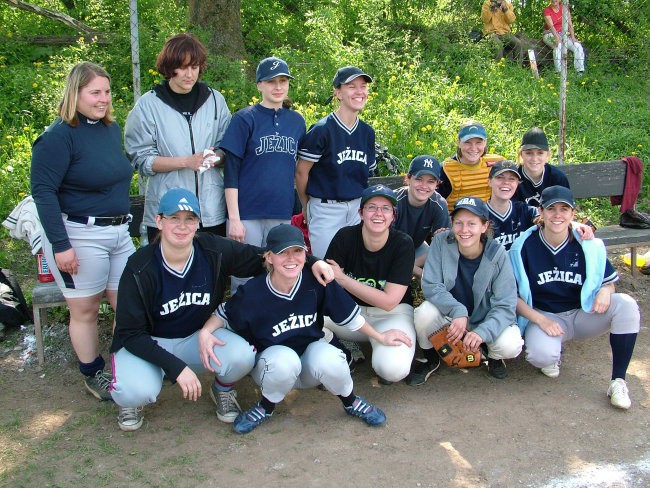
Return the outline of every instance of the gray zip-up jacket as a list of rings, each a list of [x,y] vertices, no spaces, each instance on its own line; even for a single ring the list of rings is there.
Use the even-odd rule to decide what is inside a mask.
[[[474,310],[469,319],[467,329],[478,334],[485,343],[490,344],[509,326],[515,324],[517,297],[516,281],[504,247],[492,239],[487,240],[479,267],[475,275],[472,289],[474,301]],[[450,292],[454,287],[458,270],[459,252],[457,243],[453,232],[449,230],[438,233],[432,240],[430,251],[424,266],[422,281],[422,288],[425,298],[439,309],[443,315],[452,319],[469,315],[467,308],[455,299]]]
[[[153,162],[158,156],[167,157],[188,156],[210,147],[218,147],[232,116],[222,95],[202,82],[198,82],[199,94],[198,107],[189,119],[175,108],[173,99],[166,95],[162,85],[158,85],[139,99],[127,118],[124,133],[124,144],[128,156],[141,178],[146,178],[145,204],[143,221],[147,226],[155,227],[155,217],[160,199],[169,188],[180,187],[194,192],[199,199],[202,224],[207,227],[215,226],[223,223],[226,219],[226,210],[222,170],[216,167],[210,169],[200,174],[190,169],[181,169],[169,172],[154,172],[152,168]]]

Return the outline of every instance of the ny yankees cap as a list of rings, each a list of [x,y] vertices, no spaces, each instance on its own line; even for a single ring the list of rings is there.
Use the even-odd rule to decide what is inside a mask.
[[[518,171],[518,165],[514,162],[510,160],[502,160],[497,162],[492,166],[489,174],[489,178],[493,178],[499,175],[509,171],[515,174],[519,180],[521,177]]]
[[[473,124],[464,126],[460,129],[458,134],[458,138],[461,142],[465,142],[470,139],[475,138],[479,138],[487,141],[487,133],[485,128],[479,123]]]
[[[556,203],[561,202],[565,203],[575,209],[575,203],[571,189],[558,185],[548,187],[542,191],[540,200],[541,200],[540,206],[544,209]]]
[[[411,162],[409,168],[408,173],[414,177],[418,177],[425,174],[429,174],[438,180],[440,180],[442,168],[439,162],[435,157],[428,155],[421,155],[414,158]]]
[[[464,197],[457,201],[451,214],[454,215],[458,210],[463,209],[467,210],[484,219],[489,220],[489,212],[486,204],[481,199],[477,197],[470,197]]]
[[[397,199],[395,194],[393,190],[388,187],[384,185],[379,184],[377,185],[371,186],[363,190],[361,197],[360,208],[362,208],[366,201],[372,198],[377,197],[382,197],[386,198],[390,201],[393,206],[397,206]]]
[[[338,69],[333,80],[333,87],[338,88],[343,84],[350,83],[355,79],[359,77],[364,77],[367,82],[370,83],[373,81],[372,77],[365,73],[359,68],[354,66],[348,66]]]
[[[266,249],[274,254],[278,254],[291,247],[299,247],[307,250],[302,231],[298,227],[288,224],[283,223],[272,228],[267,235],[267,244]]]
[[[266,81],[279,76],[285,76],[291,79],[294,79],[290,74],[288,64],[283,60],[276,57],[270,57],[264,59],[258,64],[256,72],[256,82]]]
[[[534,127],[527,131],[522,138],[520,150],[536,149],[540,149],[545,151],[549,150],[548,140],[543,130],[538,127]]]
[[[200,209],[197,197],[191,192],[182,188],[172,188],[166,192],[159,202],[158,213],[167,216],[172,215],[180,211],[188,211],[193,213],[200,219]]]

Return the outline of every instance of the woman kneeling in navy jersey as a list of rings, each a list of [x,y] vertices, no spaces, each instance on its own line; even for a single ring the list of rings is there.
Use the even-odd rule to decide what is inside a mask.
[[[264,255],[269,274],[256,277],[240,287],[230,301],[219,306],[215,316],[206,323],[200,334],[210,337],[225,324],[257,348],[256,363],[251,375],[261,389],[262,396],[259,403],[237,417],[233,426],[235,431],[242,434],[249,432],[271,417],[277,403],[281,402],[291,389],[314,387],[322,383],[326,389],[340,398],[347,414],[360,418],[371,427],[385,424],[385,413],[355,394],[348,364],[344,353],[337,347],[323,340],[323,319],[326,314],[340,327],[360,332],[387,346],[395,346],[409,339],[399,330],[389,330],[383,333],[376,332],[360,315],[358,306],[336,282],[324,286],[320,285],[310,273],[304,271],[306,248],[302,233],[299,228],[286,224],[281,224],[271,229],[267,237],[267,250]],[[215,359],[213,350],[206,341],[207,347],[201,347],[201,357],[205,366]]]
[[[611,379],[607,393],[613,406],[627,410],[631,405],[625,377],[640,326],[639,306],[630,296],[615,292],[614,282],[618,280],[618,274],[607,258],[605,246],[600,239],[579,241],[573,231],[571,221],[575,215],[575,204],[571,190],[562,186],[551,186],[542,191],[539,228],[531,228],[516,240],[510,250],[510,256],[518,283],[519,295],[517,311],[526,346],[526,359],[548,377],[555,378],[559,376],[562,345],[565,341],[596,336],[609,330],[613,364]]]

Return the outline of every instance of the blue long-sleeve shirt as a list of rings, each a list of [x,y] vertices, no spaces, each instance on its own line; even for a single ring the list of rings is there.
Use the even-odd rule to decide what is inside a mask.
[[[61,213],[76,216],[108,217],[129,214],[129,189],[133,169],[122,148],[121,130],[117,123],[107,125],[101,121],[93,121],[78,113],[80,123],[75,128],[58,118],[34,143],[32,153],[31,176],[31,190],[44,231],[55,252],[62,252],[71,248]]]

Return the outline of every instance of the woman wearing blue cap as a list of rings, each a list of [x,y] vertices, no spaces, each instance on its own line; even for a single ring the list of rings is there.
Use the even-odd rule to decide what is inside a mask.
[[[359,212],[361,223],[343,228],[336,233],[327,251],[326,261],[333,266],[336,280],[353,298],[361,308],[361,314],[376,331],[382,333],[390,329],[400,330],[404,334],[402,344],[397,347],[386,346],[370,336],[372,350],[372,367],[383,383],[399,381],[408,375],[415,350],[415,331],[413,325],[413,299],[410,286],[414,261],[414,250],[412,239],[404,233],[392,227],[395,217],[396,196],[391,189],[382,185],[368,187],[361,195]],[[348,341],[367,341],[368,337],[358,332],[341,328],[326,320],[325,325],[340,339]]]
[[[142,406],[155,402],[165,377],[178,385],[184,398],[195,401],[201,396],[202,388],[197,373],[211,370],[216,376],[209,393],[217,406],[217,417],[224,422],[233,422],[239,411],[233,384],[249,372],[254,365],[255,353],[246,341],[230,331],[220,329],[211,334],[199,333],[223,298],[230,275],[245,277],[263,272],[262,249],[207,233],[197,233],[201,214],[197,197],[190,190],[175,188],[166,192],[159,202],[156,224],[160,232],[160,239],[138,250],[128,261],[119,284],[118,300],[120,304],[111,349],[113,364],[112,396],[119,409],[118,425],[124,431],[138,430],[143,422]],[[310,258],[313,271],[321,281],[321,273],[327,275],[325,282],[333,277],[329,266]],[[212,361],[203,365],[198,347],[213,349]]]
[[[419,344],[424,353],[427,363],[416,362],[407,383],[417,385],[424,383],[440,365],[440,358],[428,339],[432,333],[448,325],[448,337],[451,342],[462,341],[466,349],[477,353],[482,348],[487,352],[489,373],[496,378],[503,380],[507,375],[504,359],[516,358],[522,350],[523,341],[515,321],[515,309],[517,300],[515,279],[505,249],[496,241],[488,237],[489,213],[486,205],[480,198],[468,196],[457,201],[452,212],[452,228],[434,236],[424,270],[421,288],[426,300],[415,310],[415,326]]]
[[[475,120],[469,120],[461,125],[456,143],[457,147],[455,155],[443,161],[443,171],[441,175],[441,182],[438,188],[439,193],[447,199],[449,213],[453,211],[455,202],[460,198],[471,195],[486,201],[490,196],[490,188],[487,184],[491,163],[505,159],[501,155],[487,153],[487,133],[485,127]]]
[[[288,95],[291,76],[286,62],[276,57],[270,57],[261,61],[257,67],[256,76],[257,87],[262,97],[261,102],[241,110],[234,114],[219,147],[226,152],[224,180],[226,204],[228,211],[227,236],[237,241],[264,247],[269,230],[281,223],[289,223],[293,213],[295,198],[294,183],[298,143],[305,133],[305,120],[299,113],[282,106]],[[243,281],[233,277],[232,293]]]
[[[296,174],[296,187],[308,225],[313,255],[323,257],[332,238],[339,229],[359,222],[358,208],[362,191],[368,186],[369,172],[375,168],[375,134],[373,129],[359,118],[359,113],[365,106],[368,100],[368,86],[372,81],[371,77],[355,66],[347,66],[338,70],[333,80],[334,92],[333,97],[340,103],[337,109],[314,124],[299,144]]]
[[[301,230],[289,224],[282,224],[270,230],[267,239],[267,250],[264,255],[268,274],[257,276],[241,287],[232,299],[218,307],[217,316],[203,327],[209,334],[225,324],[256,347],[256,364],[251,374],[261,391],[261,399],[257,404],[236,418],[233,425],[235,431],[242,434],[249,432],[271,417],[276,407],[292,389],[310,388],[321,384],[330,392],[339,397],[347,414],[358,417],[370,426],[378,426],[385,423],[385,413],[354,393],[350,370],[344,353],[338,347],[324,340],[323,321],[325,314],[340,328],[364,334],[387,346],[398,346],[404,338],[404,333],[395,330],[378,333],[361,316],[358,306],[336,282],[323,286],[304,270],[306,247]],[[211,353],[210,348],[202,355],[204,364],[208,363]]]
[[[560,375],[560,362],[563,343],[573,339],[583,339],[608,332],[612,355],[612,372],[607,393],[613,406],[623,409],[630,409],[631,403],[625,378],[640,327],[640,315],[637,303],[627,294],[615,293],[614,282],[618,280],[618,274],[607,258],[605,246],[600,239],[580,240],[571,222],[575,215],[575,203],[570,189],[556,185],[544,189],[541,194],[540,217],[537,228],[532,228],[517,238],[510,250],[510,256],[517,281],[519,296],[517,307],[518,320],[526,342],[526,359],[548,377],[555,378]]]
[[[446,201],[436,190],[440,180],[442,168],[437,159],[429,155],[421,155],[414,158],[411,162],[405,180],[406,186],[395,190],[397,201],[397,216],[394,224],[395,228],[408,234],[413,240],[415,251],[415,263],[413,269],[413,275],[419,279],[422,275],[422,270],[429,248],[428,242],[433,234],[440,230],[450,227],[450,220]]]

